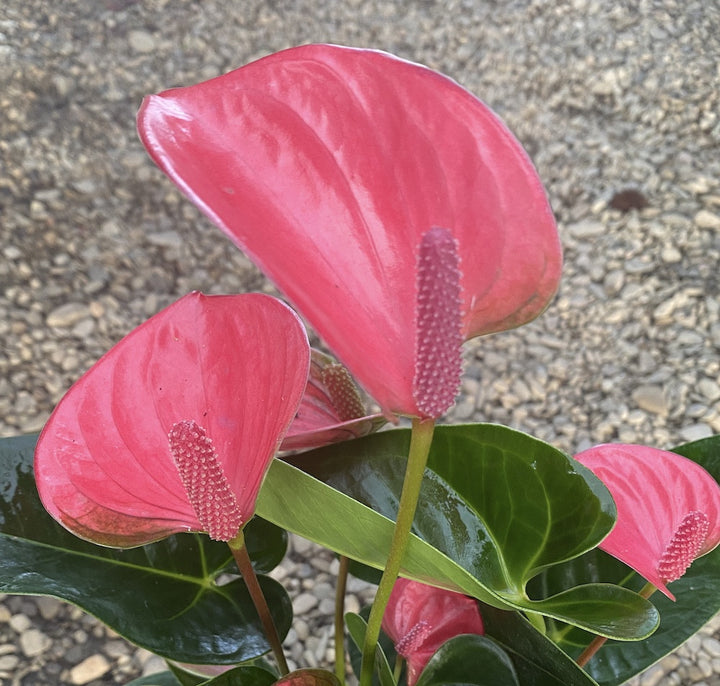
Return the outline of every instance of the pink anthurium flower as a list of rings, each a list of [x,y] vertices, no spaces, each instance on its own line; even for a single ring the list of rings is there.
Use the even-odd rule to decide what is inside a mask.
[[[386,423],[382,414],[367,415],[365,406],[355,383],[345,367],[339,364],[330,356],[311,348],[311,363],[307,386],[299,409],[281,445],[282,450],[295,450],[312,448],[363,436],[375,431]]]
[[[384,614],[382,626],[386,634],[394,641],[396,652],[407,660],[407,685],[413,686],[430,659],[443,643],[456,636],[463,634],[483,634],[485,630],[476,600],[464,595],[399,577],[396,582]]]
[[[52,414],[39,439],[35,456],[36,481],[43,505],[55,519],[77,535],[100,544],[123,547],[141,545],[181,531],[204,531],[217,540],[232,540],[253,514],[256,497],[267,469],[299,405],[308,375],[309,346],[304,328],[293,310],[267,295],[207,296],[192,292],[132,331],[93,366],[67,393]]]
[[[720,486],[709,473],[693,461],[674,453],[639,445],[607,444],[591,448],[576,455],[576,459],[590,469],[606,486],[615,500],[617,511],[617,524],[599,547],[632,568],[671,599],[676,599],[665,585],[682,577],[694,559],[711,551],[720,541]]]
[[[151,156],[170,178],[275,281],[387,415],[400,414],[424,418],[440,416],[454,401],[461,373],[460,344],[468,338],[515,327],[532,319],[544,310],[560,282],[561,252],[554,219],[537,173],[519,143],[490,109],[455,82],[428,69],[381,52],[328,45],[307,45],[274,54],[207,82],[145,98],[137,122],[140,135]]]

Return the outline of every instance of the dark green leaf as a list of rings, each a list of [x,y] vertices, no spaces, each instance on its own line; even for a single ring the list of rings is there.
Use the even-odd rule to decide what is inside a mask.
[[[529,599],[524,589],[528,581],[545,567],[576,557],[602,540],[614,522],[615,507],[607,490],[587,469],[545,443],[505,427],[490,425],[438,426],[434,438],[413,530],[418,536],[470,574],[472,582],[424,550],[417,561],[409,550],[403,575],[464,592],[496,607],[525,609],[567,621],[603,634],[626,639],[649,635],[657,624],[657,615],[652,605],[634,593],[605,585],[589,585],[552,597]],[[388,518],[395,517],[402,485],[410,436],[409,430],[395,430],[315,450],[293,458],[294,464],[328,484]],[[334,503],[319,489],[313,500],[312,533],[298,532],[333,549],[337,539],[335,520],[355,523],[350,512],[355,504]],[[363,562],[378,567],[372,555],[388,549],[380,530],[365,514],[352,529],[351,537],[358,550],[345,553]],[[287,528],[294,523],[266,511],[259,507],[264,516]],[[277,483],[276,506],[288,496],[289,486]],[[292,511],[295,516],[303,506],[300,502]]]
[[[255,666],[239,666],[207,681],[202,682],[202,686],[271,686],[276,683],[276,676],[270,672]]]
[[[158,543],[129,550],[117,550],[100,547],[77,538],[58,525],[42,508],[33,482],[32,463],[35,436],[0,440],[0,592],[51,595],[70,601],[100,619],[129,640],[164,657],[182,662],[232,664],[256,657],[269,649],[247,589],[240,579],[219,587],[213,580],[228,567],[231,555],[227,545],[211,541],[207,536],[186,534],[174,536]],[[268,577],[259,577],[281,635],[286,635],[291,622],[292,610],[289,598],[281,585]]]
[[[520,686],[513,664],[506,653],[491,640],[483,636],[473,635],[462,635],[451,639],[442,645],[430,660],[418,679],[416,686]]]
[[[551,641],[531,625],[526,619],[516,612],[507,612],[488,606],[480,606],[486,634],[502,647],[510,657],[514,665],[521,686],[594,686],[596,682],[591,678]]]

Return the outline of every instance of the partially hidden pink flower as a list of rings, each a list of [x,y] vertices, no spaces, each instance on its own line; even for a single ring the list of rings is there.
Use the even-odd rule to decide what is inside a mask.
[[[386,423],[382,414],[367,414],[364,402],[354,381],[345,367],[339,364],[329,356],[315,349],[311,349],[311,360],[307,386],[298,411],[281,445],[282,450],[295,450],[312,448],[363,436],[375,431]]]
[[[399,578],[396,582],[384,614],[382,625],[384,632],[394,641],[396,652],[407,660],[407,685],[413,686],[430,659],[443,643],[456,636],[464,634],[482,635],[485,631],[476,600],[464,595],[406,579]]]
[[[674,601],[674,595],[667,589],[667,584],[682,577],[693,560],[711,551],[720,543],[720,487],[715,479],[698,464],[678,454],[640,445],[608,444],[591,448],[576,455],[576,459],[590,469],[608,488],[617,506],[617,523],[599,547],[629,566]]]
[[[52,516],[76,535],[100,544],[123,547],[141,545],[181,531],[204,531],[217,540],[231,540],[253,515],[256,497],[267,469],[300,403],[308,374],[309,346],[303,325],[293,311],[278,300],[265,295],[208,296],[192,292],[139,326],[102,357],[67,393],[52,414],[39,439],[35,456],[35,476],[42,503]]]
[[[147,97],[137,118],[140,135],[151,156],[170,178],[265,271],[301,312],[346,367],[388,415],[438,417],[454,402],[461,373],[460,344],[471,337],[516,327],[543,312],[559,285],[561,252],[554,219],[537,173],[517,140],[487,106],[450,79],[428,69],[381,52],[326,45],[307,45],[271,55],[208,82]]]

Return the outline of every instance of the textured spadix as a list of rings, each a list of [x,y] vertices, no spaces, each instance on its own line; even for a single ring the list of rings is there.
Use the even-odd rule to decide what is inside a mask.
[[[117,344],[70,389],[54,411],[39,438],[35,459],[35,474],[41,500],[52,516],[75,534],[98,543],[116,546],[140,545],[180,531],[207,531],[216,538],[228,539],[251,518],[263,476],[298,407],[307,379],[310,352],[304,328],[293,311],[281,302],[266,295],[210,296],[194,293],[184,297],[140,326]]]
[[[308,45],[277,53],[210,81],[148,97],[141,107],[138,122],[140,136],[154,160],[278,285],[385,412],[424,416],[414,389],[417,367],[417,256],[424,236],[434,227],[443,227],[456,243],[461,269],[461,335],[463,339],[515,327],[534,318],[546,307],[560,280],[561,253],[554,220],[539,178],[520,144],[490,109],[455,82],[428,69],[381,52],[324,45]]]
[[[440,646],[449,639],[462,634],[484,634],[484,629],[477,602],[467,596],[401,578],[396,581],[381,624],[385,633],[394,641],[396,652],[407,660],[407,686],[413,686],[427,663]]]
[[[720,541],[720,487],[713,477],[696,463],[677,454],[639,445],[608,444],[592,448],[577,455],[576,459],[592,470],[607,486],[617,506],[617,524],[599,547],[633,568],[670,598],[675,599],[666,584],[681,577],[694,559],[712,550]]]

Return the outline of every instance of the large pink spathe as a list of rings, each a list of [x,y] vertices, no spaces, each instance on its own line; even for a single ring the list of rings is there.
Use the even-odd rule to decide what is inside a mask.
[[[308,45],[276,53],[211,81],[147,97],[140,110],[138,124],[141,137],[153,159],[282,289],[340,359],[386,412],[425,416],[414,391],[418,362],[417,269],[422,239],[431,229],[442,228],[457,245],[460,271],[461,339],[511,328],[533,319],[545,308],[560,282],[561,254],[555,223],[539,178],[521,146],[495,114],[478,99],[451,80],[428,69],[381,52],[326,45]]]
[[[638,445],[606,444],[591,448],[576,455],[576,459],[593,471],[609,490],[617,506],[617,523],[599,547],[628,565],[670,598],[675,599],[666,584],[681,577],[694,559],[711,551],[720,541],[720,486],[710,474],[695,462],[675,453]]]
[[[280,301],[265,295],[207,296],[193,292],[159,313],[121,340],[69,390],[52,414],[39,439],[35,457],[35,476],[42,503],[53,517],[76,535],[101,544],[124,547],[143,544],[180,531],[206,531],[220,540],[230,540],[252,515],[262,479],[299,405],[307,379],[310,351],[305,331],[296,314]]]

